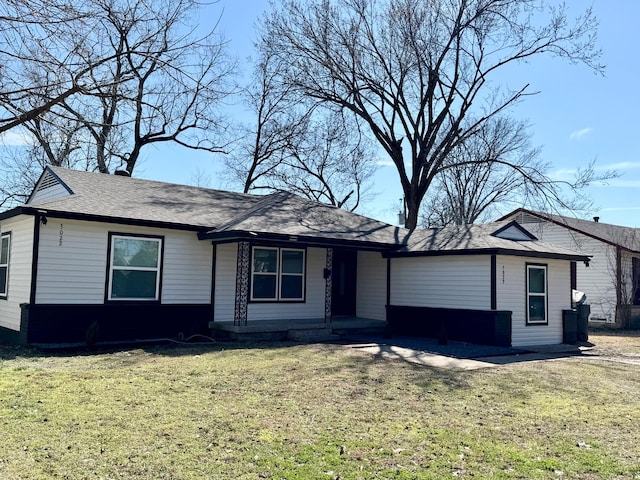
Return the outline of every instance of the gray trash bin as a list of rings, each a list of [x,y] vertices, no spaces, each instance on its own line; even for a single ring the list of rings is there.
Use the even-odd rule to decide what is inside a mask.
[[[576,311],[572,310],[563,310],[563,344],[577,344],[577,315]]]
[[[590,305],[586,304],[581,304],[576,307],[577,313],[577,340],[580,342],[588,342],[588,321],[590,313]]]

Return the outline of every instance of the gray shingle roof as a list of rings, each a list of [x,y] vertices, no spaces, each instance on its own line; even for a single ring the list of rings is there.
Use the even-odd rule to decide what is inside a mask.
[[[516,241],[498,237],[493,234],[512,222],[510,221],[447,227],[413,231],[407,245],[397,251],[410,254],[429,253],[455,253],[477,251],[487,251],[519,253],[523,255],[540,256],[546,255],[553,256],[579,256],[583,259],[588,258],[575,251],[540,241],[536,240],[524,240]]]
[[[583,219],[551,214],[519,208],[499,219],[515,219],[526,228],[526,222],[535,219],[544,221],[548,221],[613,245],[618,245],[628,250],[636,252],[640,252],[640,229],[636,228],[615,225]]]
[[[267,195],[252,195],[98,173],[78,171],[57,167],[49,167],[53,173],[73,191],[72,195],[57,199],[29,205],[52,212],[69,213],[117,220],[124,219],[192,227],[196,230],[207,231],[212,235],[237,231],[264,233],[396,245],[403,230],[385,223],[283,192],[278,192]]]
[[[409,230],[397,227],[334,207],[302,198],[290,193],[279,192],[268,196],[244,213],[236,217],[229,222],[214,229],[210,233],[214,235],[229,232],[258,232],[323,239],[335,239],[347,241],[371,242],[398,246],[409,234]]]
[[[51,211],[63,212],[118,219],[124,218],[134,220],[168,223],[178,225],[207,228],[227,222],[236,215],[251,207],[261,200],[259,196],[132,178],[122,176],[72,170],[58,167],[49,167],[74,193],[70,196],[31,205]]]
[[[498,252],[531,256],[544,256],[583,259],[588,258],[570,250],[535,240],[512,240],[496,237],[495,233],[510,223],[506,221],[490,224],[482,224],[411,231],[284,192],[278,192],[267,195],[253,195],[96,173],[71,170],[58,167],[48,167],[73,194],[51,200],[30,203],[27,207],[65,216],[71,215],[103,221],[129,221],[196,230],[202,238],[228,238],[250,235],[297,237],[299,241],[333,242],[395,250],[394,255],[428,255],[479,252]]]

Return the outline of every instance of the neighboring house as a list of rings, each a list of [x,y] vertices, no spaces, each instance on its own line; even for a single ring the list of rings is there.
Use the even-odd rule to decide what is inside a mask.
[[[220,334],[289,333],[317,329],[332,332],[348,326],[389,326],[397,332],[422,333],[445,330],[449,338],[505,345],[552,344],[563,341],[563,318],[570,314],[570,263],[588,260],[588,256],[541,242],[515,222],[433,230],[411,231],[282,192],[258,196],[49,167],[43,173],[26,204],[0,214],[0,337],[16,343],[37,344],[112,342],[165,338],[186,338],[195,334]]]
[[[589,321],[593,323],[607,323],[619,326],[633,326],[640,327],[640,231],[634,228],[601,223],[598,217],[594,217],[593,221],[543,213],[524,209],[518,209],[503,217],[500,220],[514,220],[524,226],[541,240],[581,252],[592,257],[588,265],[576,265],[572,281],[572,287],[585,293],[591,310]]]

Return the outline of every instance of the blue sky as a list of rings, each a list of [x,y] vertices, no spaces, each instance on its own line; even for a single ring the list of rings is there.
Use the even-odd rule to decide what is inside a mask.
[[[640,135],[638,112],[640,105],[640,54],[638,50],[640,31],[640,0],[570,0],[570,6],[577,12],[591,5],[600,22],[599,43],[603,51],[603,62],[606,66],[605,77],[596,75],[583,65],[573,65],[554,59],[539,59],[513,70],[505,80],[515,87],[530,83],[532,91],[541,92],[525,100],[512,111],[512,115],[528,120],[532,126],[534,144],[542,146],[542,157],[554,165],[550,172],[554,178],[567,178],[576,169],[596,159],[596,169],[605,170],[614,168],[621,174],[619,178],[588,188],[596,208],[588,215],[599,215],[602,222],[640,227],[640,150],[637,139]],[[219,175],[220,161],[213,157],[184,150],[151,151],[147,152],[145,161],[136,168],[136,176],[180,183],[190,183],[198,170],[211,176],[210,187],[228,188]],[[255,22],[268,5],[268,0],[221,0],[211,9],[212,15],[203,14],[202,23],[215,22],[222,8],[220,27],[230,42],[230,51],[238,57],[241,66],[249,70],[246,57],[252,55]],[[402,192],[394,167],[381,166],[376,174],[374,189],[378,194],[360,213],[394,224]]]

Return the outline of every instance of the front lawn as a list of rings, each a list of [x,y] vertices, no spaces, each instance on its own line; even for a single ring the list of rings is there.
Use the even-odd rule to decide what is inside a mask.
[[[213,346],[157,347],[54,355],[0,346],[0,479],[317,479],[566,478],[583,479],[640,478],[640,374],[638,365],[604,361],[593,357],[515,364],[468,372],[442,370],[379,358],[341,346],[271,344],[252,347],[221,343]],[[638,352],[640,336],[629,343]]]

